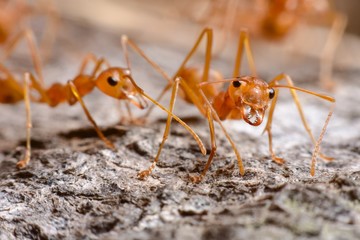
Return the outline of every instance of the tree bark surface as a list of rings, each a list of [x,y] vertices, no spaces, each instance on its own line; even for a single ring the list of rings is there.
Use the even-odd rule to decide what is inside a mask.
[[[154,172],[145,180],[139,180],[136,173],[149,167],[156,153],[164,131],[166,114],[157,109],[145,125],[119,124],[118,103],[96,90],[84,99],[94,117],[106,135],[116,145],[116,150],[109,150],[97,136],[87,120],[79,105],[73,106],[62,105],[54,109],[33,103],[32,159],[28,167],[19,171],[14,166],[24,153],[25,125],[25,113],[23,104],[0,106],[0,239],[226,239],[360,239],[360,120],[360,97],[359,68],[337,64],[334,77],[337,85],[333,94],[338,102],[322,145],[322,151],[336,159],[330,162],[318,160],[316,175],[312,178],[309,172],[313,147],[303,127],[289,92],[283,89],[275,112],[273,141],[276,153],[287,161],[281,166],[273,162],[268,151],[267,135],[261,135],[262,129],[247,126],[243,121],[228,121],[224,123],[242,155],[246,175],[240,176],[234,154],[221,129],[215,124],[218,150],[210,169],[202,182],[198,184],[191,183],[189,175],[198,174],[203,170],[207,157],[201,155],[196,143],[184,128],[173,121],[170,134]],[[60,36],[52,59],[44,67],[47,85],[57,81],[64,83],[75,75],[84,52],[93,52],[98,56],[104,56],[114,65],[124,65],[118,36],[69,23],[67,36]],[[291,61],[283,59],[298,59],[295,53],[277,53],[275,57],[271,51],[254,44],[256,61],[259,58],[259,72],[267,81],[278,71],[289,72],[298,86],[323,92],[317,83],[318,60],[313,58]],[[157,62],[170,74],[174,73],[188,50],[160,46],[155,43],[146,43],[136,36],[130,36]],[[134,79],[154,98],[166,82],[139,57],[131,53]],[[299,93],[307,117],[314,132],[317,137],[330,109],[330,104],[312,96]],[[208,124],[194,107],[178,100],[175,107],[176,113],[188,123],[203,140],[209,152],[210,144]],[[216,57],[213,64],[223,70],[225,76],[231,76],[234,56],[227,58]],[[353,37],[347,37],[348,48],[342,47],[341,56],[353,53],[350,47],[360,48],[360,40]],[[13,58],[9,67],[20,66],[24,61],[21,56]],[[161,102],[168,107],[168,97]],[[141,115],[140,111],[134,111],[135,116]]]

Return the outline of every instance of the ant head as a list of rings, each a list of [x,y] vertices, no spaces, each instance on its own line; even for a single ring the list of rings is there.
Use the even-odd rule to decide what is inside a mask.
[[[133,82],[130,69],[118,68],[109,68],[105,70],[99,74],[95,81],[96,86],[104,93],[114,98],[118,99],[127,100],[139,108],[143,109],[147,107],[147,103],[141,94],[138,90],[137,86],[134,85]]]
[[[229,87],[229,94],[235,105],[242,113],[243,118],[249,125],[257,126],[261,124],[263,120],[265,112],[271,99],[275,96],[275,90],[269,87],[269,85],[264,81],[258,78],[254,77],[247,76],[245,77],[240,77],[238,81],[233,81]]]

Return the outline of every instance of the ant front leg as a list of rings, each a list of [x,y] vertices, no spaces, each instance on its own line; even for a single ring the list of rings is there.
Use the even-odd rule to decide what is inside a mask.
[[[226,129],[222,123],[220,118],[217,112],[207,98],[205,94],[201,88],[201,86],[203,86],[206,84],[199,84],[199,91],[201,95],[202,98],[211,111],[213,115],[212,116],[215,120],[220,126],[227,139],[231,146],[234,151],[235,155],[237,159],[240,176],[241,174],[242,176],[245,174],[245,170],[243,164],[241,156],[234,142],[230,136]],[[216,82],[210,82],[207,84],[214,84],[218,82]]]
[[[161,152],[166,140],[167,140],[170,130],[170,129],[172,118],[171,114],[168,114],[165,130],[164,132],[162,141],[160,145],[156,156],[151,166],[146,170],[142,171],[138,173],[138,177],[141,179],[144,179],[151,174],[151,173],[155,167],[159,159]],[[173,86],[170,104],[169,108],[169,112],[172,113],[173,111],[176,98],[178,90],[179,84],[179,80],[175,80],[175,82]]]
[[[270,106],[268,117],[268,119],[265,127],[264,132],[266,131],[268,134],[269,146],[269,150],[273,161],[279,164],[283,164],[285,162],[283,158],[277,157],[273,150],[272,137],[272,125],[273,115],[277,101],[278,97],[278,93],[279,91],[277,88],[275,91],[275,94]]]
[[[164,144],[168,137],[170,129],[171,123],[172,118],[173,118],[185,128],[191,134],[198,144],[201,151],[204,156],[206,154],[206,150],[202,142],[196,133],[185,123],[175,115],[174,116],[173,111],[177,94],[180,81],[180,78],[177,78],[173,86],[172,91],[170,103],[169,110],[165,108],[155,100],[150,97],[144,92],[142,93],[144,97],[151,101],[153,103],[160,108],[168,113],[168,116],[164,133],[162,141],[158,150],[158,152],[151,166],[146,170],[142,171],[137,174],[140,179],[144,179],[151,174],[151,173],[155,167],[159,159],[161,151],[164,145]]]
[[[89,121],[90,121],[101,140],[110,148],[113,149],[115,149],[115,147],[111,141],[106,138],[97,125],[95,121],[88,110],[82,98],[75,85],[72,81],[68,81],[68,84],[70,88],[72,93],[79,102],[81,105]]]
[[[321,98],[327,101],[335,103],[335,99],[331,97],[313,92],[308,90],[297,87],[294,86],[293,82],[289,76],[285,74],[280,74],[273,79],[269,84],[269,87],[278,88],[288,88],[293,98],[299,112],[302,123],[312,142],[315,146],[315,148],[312,159],[312,163],[311,174],[314,175],[315,170],[314,168],[316,159],[318,155],[325,160],[330,161],[334,159],[325,155],[320,152],[320,144],[333,111],[333,106],[329,113],[318,140],[315,139],[305,117],[301,104],[297,95],[296,90],[304,92]],[[271,128],[273,112],[275,108],[278,93],[278,89],[275,89],[276,93],[273,101],[270,108],[268,121],[264,131],[267,131],[269,135],[269,141],[270,151],[273,157],[271,134]],[[287,85],[278,85],[277,82],[284,80],[287,82]]]
[[[210,108],[208,108],[206,113],[209,125],[211,142],[211,151],[208,159],[203,171],[202,171],[200,175],[196,176],[190,176],[190,178],[193,183],[197,183],[201,182],[209,168],[216,153],[217,148],[216,143],[215,131],[213,118],[212,117],[212,113]]]
[[[32,126],[31,119],[31,115],[30,100],[29,93],[30,77],[29,73],[25,73],[24,76],[24,83],[25,81],[24,88],[24,99],[26,110],[26,150],[24,158],[16,164],[17,168],[21,169],[27,166],[30,160],[31,156],[31,130]]]
[[[207,98],[201,87],[208,84],[214,84],[219,82],[204,82],[197,85],[200,95],[200,96],[196,95],[194,91],[189,87],[185,81],[182,81],[182,90],[186,92],[186,93],[193,103],[199,110],[202,114],[206,116],[209,124],[210,133],[211,141],[211,145],[212,149],[206,165],[203,171],[200,176],[192,177],[193,182],[199,182],[202,180],[211,164],[212,160],[215,155],[217,147],[216,145],[214,125],[214,119],[219,124],[222,130],[235,153],[237,160],[240,174],[243,175],[245,174],[243,163],[239,152],[236,147],[235,143],[233,141],[225,128],[221,122],[221,120],[217,112]]]

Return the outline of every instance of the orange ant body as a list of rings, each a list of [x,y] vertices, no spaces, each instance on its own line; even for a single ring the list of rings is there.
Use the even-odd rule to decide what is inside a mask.
[[[56,107],[58,104],[67,102],[70,106],[79,101],[88,119],[91,123],[99,136],[109,148],[115,148],[112,142],[105,137],[90,114],[82,98],[97,88],[103,93],[118,100],[124,100],[142,109],[147,108],[147,102],[144,100],[147,99],[163,110],[168,113],[169,117],[173,118],[186,128],[195,139],[204,155],[206,154],[205,148],[200,139],[192,129],[175,115],[145,93],[136,83],[133,79],[131,74],[130,63],[126,48],[125,38],[123,38],[123,45],[124,53],[128,66],[128,68],[112,67],[103,59],[97,59],[94,55],[90,54],[85,57],[81,65],[79,73],[65,84],[57,83],[52,84],[48,89],[44,88],[44,81],[42,76],[40,60],[34,40],[31,32],[27,32],[27,37],[30,47],[36,73],[40,80],[30,73],[25,73],[25,83],[24,91],[21,91],[22,86],[4,66],[0,65],[0,70],[5,74],[5,78],[0,80],[0,102],[12,104],[25,99],[26,103],[28,116],[27,123],[27,148],[25,158],[17,163],[17,168],[23,168],[30,162],[30,130],[31,126],[30,101],[47,104],[51,107]],[[91,74],[84,73],[87,66],[90,61],[94,62],[95,66]],[[37,91],[40,97],[28,96],[28,88]],[[100,71],[101,66],[106,64],[106,69]]]
[[[198,21],[208,26],[218,27],[224,30],[224,35],[225,41],[229,33],[235,33],[236,36],[239,30],[243,28],[249,29],[250,33],[272,40],[281,40],[286,37],[293,36],[295,31],[300,25],[330,26],[330,30],[320,56],[320,66],[319,79],[322,86],[329,89],[335,85],[332,81],[332,67],[336,49],[340,42],[344,32],[347,23],[347,19],[345,15],[335,10],[330,1],[326,0],[312,1],[314,0],[259,0],[249,1],[227,0],[214,0],[207,2],[210,4]],[[289,40],[295,42],[298,40],[293,37]],[[310,43],[309,39],[305,39]]]
[[[184,60],[179,68],[172,78],[162,71],[159,66],[146,57],[142,51],[134,45],[132,47],[140,53],[156,70],[162,74],[169,83],[164,89],[157,100],[159,101],[170,88],[173,87],[173,93],[180,86],[183,93],[181,96],[189,103],[195,105],[198,109],[207,119],[209,124],[211,143],[211,151],[204,169],[200,175],[191,177],[193,182],[201,182],[211,164],[213,158],[216,152],[216,144],[214,124],[214,120],[219,124],[232,147],[235,153],[238,163],[239,170],[241,175],[245,173],[241,157],[234,143],[221,122],[222,120],[229,119],[243,120],[247,123],[253,126],[259,126],[263,121],[265,113],[269,108],[267,124],[264,131],[268,132],[269,146],[269,150],[273,161],[277,163],[282,164],[284,160],[276,156],[273,150],[272,141],[272,134],[271,130],[272,126],[273,114],[277,100],[279,88],[288,88],[295,102],[303,124],[315,147],[313,154],[311,168],[311,175],[315,175],[315,165],[318,154],[326,160],[332,160],[332,158],[327,157],[320,153],[320,144],[331,116],[333,110],[330,111],[318,140],[316,141],[309,127],[304,115],[301,105],[297,96],[296,91],[304,92],[321,98],[330,102],[335,102],[334,98],[294,86],[290,77],[285,74],[280,74],[274,78],[268,83],[258,77],[251,51],[247,32],[241,31],[232,79],[224,79],[220,73],[214,70],[210,69],[212,44],[213,36],[212,29],[204,29],[198,38],[195,44]],[[206,37],[206,43],[205,62],[203,68],[193,67],[187,67],[186,64],[196,51],[199,45],[204,37]],[[251,76],[240,76],[240,69],[244,47],[251,71]],[[154,168],[158,160],[156,158],[150,168],[139,173],[139,178],[144,178],[148,176]],[[223,91],[222,87],[225,82],[231,82],[227,90]],[[172,95],[171,102],[175,101],[176,96]],[[284,85],[277,84],[281,81],[288,83]],[[170,128],[170,123],[165,127]],[[151,112],[150,108],[146,116]]]

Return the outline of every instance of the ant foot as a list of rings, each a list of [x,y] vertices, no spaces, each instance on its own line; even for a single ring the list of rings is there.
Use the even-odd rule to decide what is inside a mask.
[[[113,150],[115,149],[115,145],[111,142],[108,140],[104,140],[104,141],[107,146],[108,147]]]
[[[22,160],[18,162],[17,162],[16,166],[18,169],[22,169],[26,167],[28,162],[28,160],[27,162],[24,158],[24,160]]]
[[[151,171],[149,170],[145,170],[140,172],[137,174],[137,176],[140,180],[144,180],[150,175]]]
[[[283,164],[285,163],[285,160],[282,158],[274,156],[272,156],[272,160],[278,164],[282,165]]]
[[[189,175],[191,176],[189,176],[190,180],[194,183],[200,183],[202,181],[203,177],[202,175],[194,176]]]
[[[335,158],[331,157],[325,155],[321,153],[318,155],[324,160],[329,161],[333,161],[334,159]]]

